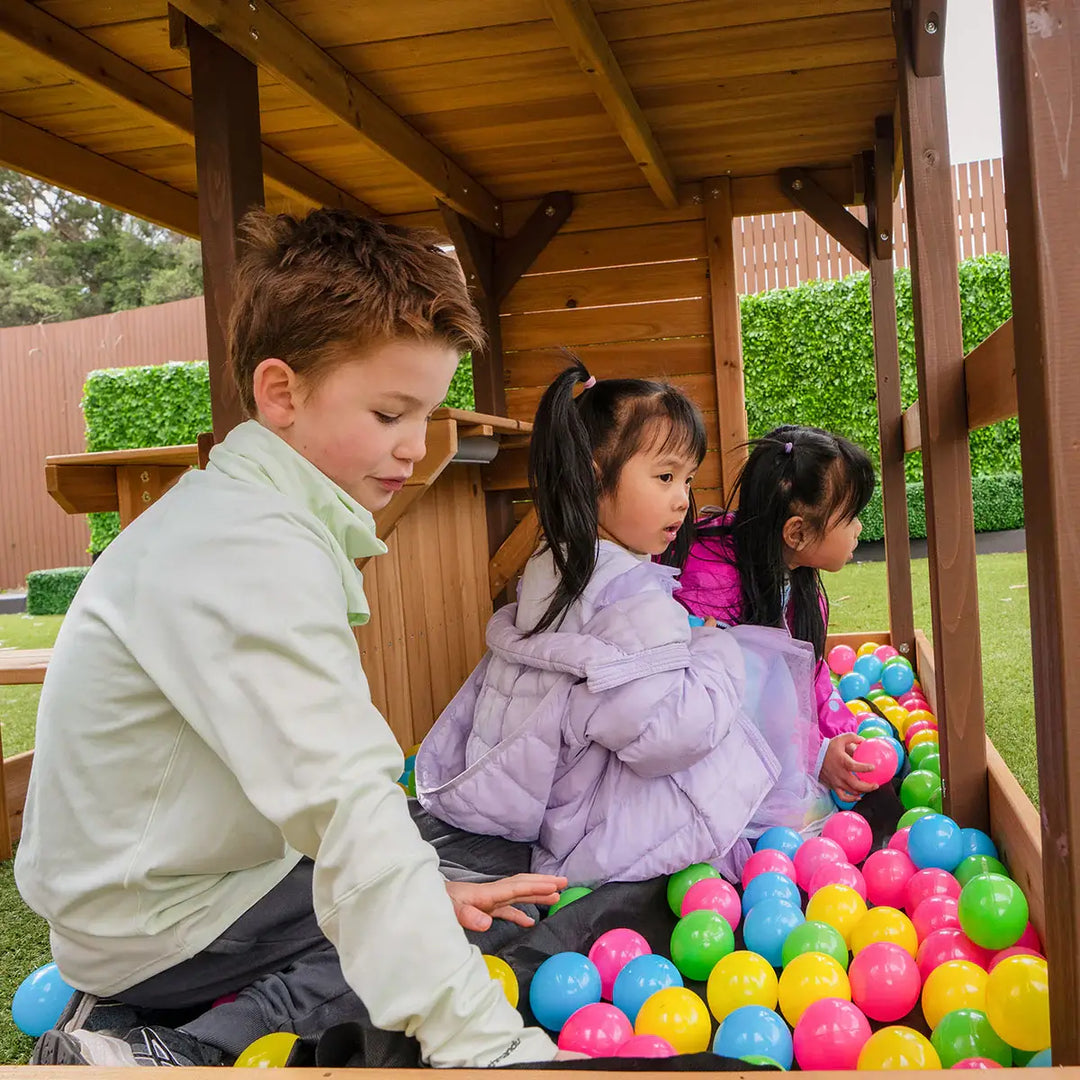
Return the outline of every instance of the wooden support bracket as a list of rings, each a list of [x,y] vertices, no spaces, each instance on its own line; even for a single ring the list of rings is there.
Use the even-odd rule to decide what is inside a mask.
[[[912,65],[915,77],[940,76],[944,71],[944,53],[946,8],[947,0],[912,0],[910,12],[911,26],[910,25]]]
[[[869,245],[868,232],[865,226],[816,182],[807,170],[800,168],[780,170],[781,186],[794,204],[804,211],[864,266],[869,266]]]
[[[536,509],[532,506],[491,559],[489,565],[490,592],[493,599],[499,595],[522,569],[536,548],[539,537],[539,524]]]
[[[549,194],[542,199],[522,226],[512,238],[498,241],[496,245],[492,285],[495,303],[500,304],[569,217],[573,209],[573,194],[568,191],[557,191]]]
[[[893,255],[893,202],[894,198],[892,168],[895,152],[894,126],[891,114],[878,117],[875,123],[875,146],[872,158],[872,178],[868,179],[868,188],[872,188],[869,201],[874,211],[869,215],[869,231],[877,259],[891,259]]]

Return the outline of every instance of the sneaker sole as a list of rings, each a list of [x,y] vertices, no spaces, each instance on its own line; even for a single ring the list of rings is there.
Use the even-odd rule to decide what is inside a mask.
[[[31,1064],[49,1066],[76,1065],[110,1067],[138,1066],[131,1047],[121,1039],[83,1030],[77,1035],[58,1030],[52,1030],[43,1034],[38,1040],[31,1058]]]

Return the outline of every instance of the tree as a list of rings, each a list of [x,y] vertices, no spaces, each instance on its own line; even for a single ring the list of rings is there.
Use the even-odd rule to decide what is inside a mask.
[[[200,247],[195,241],[10,170],[0,170],[0,326],[22,325],[43,321],[62,321],[199,295],[202,291]]]

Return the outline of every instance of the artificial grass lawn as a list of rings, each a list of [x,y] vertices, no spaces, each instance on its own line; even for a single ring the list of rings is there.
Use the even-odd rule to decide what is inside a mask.
[[[982,555],[978,560],[979,592],[987,724],[989,734],[1029,796],[1038,803],[1030,650],[1030,629],[1025,554]],[[10,999],[19,983],[31,971],[50,959],[46,926],[23,905],[14,885],[11,863],[0,864],[0,1056],[0,1065],[26,1062],[33,1042],[15,1029],[10,1017]],[[839,632],[870,631],[888,628],[888,611],[884,563],[855,563],[826,579],[831,603],[830,629]],[[0,721],[3,725],[4,753],[10,755],[32,747],[38,687],[0,688]],[[0,615],[0,646],[39,648],[53,644],[61,618]],[[927,560],[912,563],[916,626],[931,633]]]

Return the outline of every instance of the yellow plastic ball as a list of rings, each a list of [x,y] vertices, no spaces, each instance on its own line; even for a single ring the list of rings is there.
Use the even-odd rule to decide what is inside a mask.
[[[293,1047],[298,1040],[296,1033],[276,1032],[261,1037],[249,1045],[236,1059],[233,1067],[262,1068],[260,1069],[285,1067]]]
[[[665,1039],[680,1054],[703,1052],[709,1048],[712,1031],[709,1011],[705,1003],[696,993],[683,987],[668,987],[653,994],[643,1003],[638,1013],[634,1027],[635,1035],[655,1035]]]
[[[897,909],[886,906],[871,908],[855,925],[852,931],[850,945],[853,955],[857,955],[863,949],[874,942],[888,942],[898,945],[904,949],[914,958],[917,954],[919,942],[914,926],[908,916]]]
[[[807,920],[827,923],[841,933],[850,948],[851,942],[851,935],[855,926],[867,913],[867,904],[856,890],[848,886],[840,884],[829,884],[819,889],[808,901],[805,914]]]
[[[866,701],[859,699],[854,699],[845,703],[849,710],[855,715],[859,715],[865,713],[873,713],[873,710]]]
[[[901,731],[901,738],[905,735],[908,728],[918,721],[927,721],[937,726],[937,721],[935,715],[926,710],[919,709],[908,713],[905,722]]]
[[[903,729],[909,722],[909,715],[903,707],[898,705],[886,707],[882,707],[881,711],[886,718],[899,730]]]
[[[939,745],[939,733],[935,730],[922,730],[913,735],[908,744],[908,749],[909,753],[915,746],[925,743],[931,743],[935,745]]]
[[[851,991],[848,975],[835,958],[818,952],[807,952],[794,957],[783,970],[779,979],[778,998],[780,1010],[788,1023],[794,1027],[809,1006],[822,998],[836,998],[851,1001]]]
[[[858,1058],[857,1066],[859,1070],[875,1071],[890,1070],[938,1070],[942,1068],[939,1056],[930,1041],[919,1032],[905,1026],[889,1026],[875,1032],[863,1046]]]
[[[756,1005],[775,1010],[778,999],[778,981],[774,968],[759,954],[744,949],[729,954],[718,961],[708,979],[706,995],[710,1010],[717,1021],[722,1022],[735,1009],[748,1005]]]
[[[900,707],[898,701],[890,695],[882,694],[875,699],[874,704],[877,708],[883,712],[889,708]]]
[[[880,645],[879,643],[867,641],[858,647],[857,654],[857,658],[873,654]]]
[[[501,985],[507,999],[512,1007],[516,1008],[519,1001],[519,986],[517,978],[512,968],[501,958],[485,954],[483,958],[488,970],[490,977]]]
[[[922,991],[922,1005],[925,1018],[931,1029],[935,1029],[946,1014],[959,1009],[974,1009],[985,1013],[988,976],[986,971],[971,961],[952,960],[940,965],[932,971],[925,981]]]
[[[1049,990],[1046,960],[1039,957],[1019,955],[1000,961],[989,974],[986,990],[986,1012],[992,1028],[1004,1041],[1021,1050],[1041,1050],[1050,1044]]]

